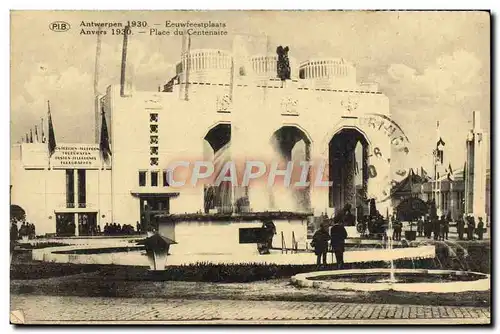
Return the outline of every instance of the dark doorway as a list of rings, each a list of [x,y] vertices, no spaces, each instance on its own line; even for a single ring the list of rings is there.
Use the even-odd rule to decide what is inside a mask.
[[[329,144],[329,181],[333,182],[329,190],[329,206],[338,212],[344,208],[346,204],[350,204],[353,209],[351,213],[357,215],[364,210],[367,203],[368,167],[368,154],[369,146],[367,141],[363,134],[357,130],[349,128],[341,130],[333,136]]]
[[[141,231],[150,231],[154,230],[158,231],[158,220],[156,219],[156,215],[161,214],[169,214],[169,197],[141,197],[140,201]]]
[[[57,236],[74,236],[75,234],[75,214],[73,213],[57,213],[56,216],[56,232]]]
[[[97,213],[93,212],[89,212],[87,213],[79,213],[78,216],[78,220],[79,236],[90,236],[97,235]]]

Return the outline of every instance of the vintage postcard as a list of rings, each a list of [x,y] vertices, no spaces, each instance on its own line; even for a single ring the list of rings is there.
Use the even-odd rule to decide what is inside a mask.
[[[10,316],[11,324],[243,324],[491,324],[491,318],[490,27],[489,11],[20,11],[11,11]]]

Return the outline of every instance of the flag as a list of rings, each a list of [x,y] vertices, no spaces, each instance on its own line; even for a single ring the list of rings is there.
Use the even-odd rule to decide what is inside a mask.
[[[451,164],[450,162],[448,169],[448,173],[447,177],[449,181],[453,181],[454,179],[453,171],[451,165]]]
[[[37,129],[37,125],[35,125],[35,138],[36,142],[39,142],[38,133]]]
[[[101,132],[100,141],[100,150],[104,161],[107,162],[109,161],[109,157],[112,155],[111,152],[109,141],[109,136],[106,121],[104,109],[103,107],[102,110]]]
[[[41,142],[43,143],[47,142],[46,141],[44,130],[43,121],[43,116],[41,119]]]
[[[50,109],[50,103],[48,100],[48,143],[49,159],[55,151],[56,147],[56,140],[53,127]]]
[[[429,179],[428,174],[423,168],[422,166],[421,168],[421,176],[424,180],[428,181]]]
[[[33,136],[32,129],[30,129],[30,138],[29,142],[32,143],[33,143]]]

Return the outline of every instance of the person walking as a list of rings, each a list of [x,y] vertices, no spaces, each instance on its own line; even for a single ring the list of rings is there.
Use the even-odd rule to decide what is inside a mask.
[[[440,223],[439,216],[438,218],[437,216],[433,218],[432,221],[433,232],[434,240],[439,240],[440,230]]]
[[[345,250],[345,240],[347,237],[347,232],[345,228],[341,222],[337,222],[331,227],[330,231],[331,245],[332,251],[335,255],[337,265],[337,269],[343,269],[344,263],[343,255]]]
[[[425,237],[429,239],[431,238],[432,230],[432,222],[429,216],[427,216],[424,225],[424,229]]]
[[[419,237],[422,237],[423,236],[424,224],[422,217],[420,217],[417,222],[417,232]]]
[[[467,234],[468,240],[474,240],[474,234],[475,224],[474,217],[470,216],[468,217],[467,226]]]
[[[444,240],[444,231],[445,221],[446,219],[444,215],[442,215],[439,220],[439,235],[438,240]]]
[[[482,218],[483,217],[479,217],[479,220],[476,233],[477,233],[478,237],[478,240],[482,240],[483,238],[484,228],[484,224]]]
[[[328,240],[330,239],[330,235],[328,233],[327,224],[323,223],[320,227],[320,229],[315,232],[312,239],[311,246],[314,248],[315,254],[317,257],[317,265],[320,266],[322,261],[323,265],[327,265]]]
[[[396,239],[397,241],[401,241],[401,237],[402,233],[403,223],[401,221],[397,220],[395,220],[395,225],[394,229],[396,233]],[[411,225],[411,222],[410,223]]]
[[[463,240],[465,225],[464,216],[462,216],[457,222],[456,228],[457,228],[458,239],[461,240]]]
[[[443,240],[448,240],[449,229],[449,225],[451,220],[449,217],[446,217],[443,222]]]

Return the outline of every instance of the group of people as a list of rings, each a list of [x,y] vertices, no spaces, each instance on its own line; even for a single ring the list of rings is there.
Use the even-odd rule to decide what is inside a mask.
[[[130,235],[135,233],[134,228],[132,225],[126,224],[122,225],[118,223],[114,223],[110,224],[106,223],[104,227],[104,235]]]
[[[422,218],[417,221],[417,230],[418,236],[423,236],[427,238],[432,238],[435,240],[447,240],[448,238],[450,227],[451,217],[442,216],[433,218],[426,216],[423,220]],[[479,217],[479,221],[476,229],[475,220],[473,216],[467,216],[462,219],[459,219],[456,224],[457,232],[459,240],[464,240],[464,233],[468,240],[474,240],[474,233],[476,232],[479,240],[483,240],[484,224],[481,217]]]
[[[484,228],[484,223],[481,216],[478,219],[477,229],[476,227],[475,220],[473,216],[468,215],[460,219],[457,223],[457,231],[459,239],[463,240],[465,233],[468,240],[474,240],[474,231],[477,235],[479,240],[483,240]]]
[[[337,268],[342,269],[344,265],[343,255],[345,250],[345,240],[347,237],[347,232],[344,226],[344,221],[336,221],[334,220],[332,225],[328,231],[328,227],[331,225],[327,222],[323,222],[320,228],[313,236],[311,245],[314,249],[317,257],[317,266],[321,265],[321,261],[325,266],[327,263],[327,256],[330,241],[330,246],[331,252],[335,254]],[[350,218],[348,215],[346,219]]]
[[[432,236],[434,240],[447,240],[448,238],[450,223],[451,219],[442,215],[441,217],[437,217],[432,218],[428,215],[424,218],[418,219],[417,224],[417,230],[418,236],[423,236],[430,239]]]
[[[34,224],[27,222],[22,222],[21,227],[18,228],[17,222],[12,222],[10,232],[11,240],[18,240],[24,238],[22,237],[27,237],[30,239],[34,239],[36,235],[36,229]]]

